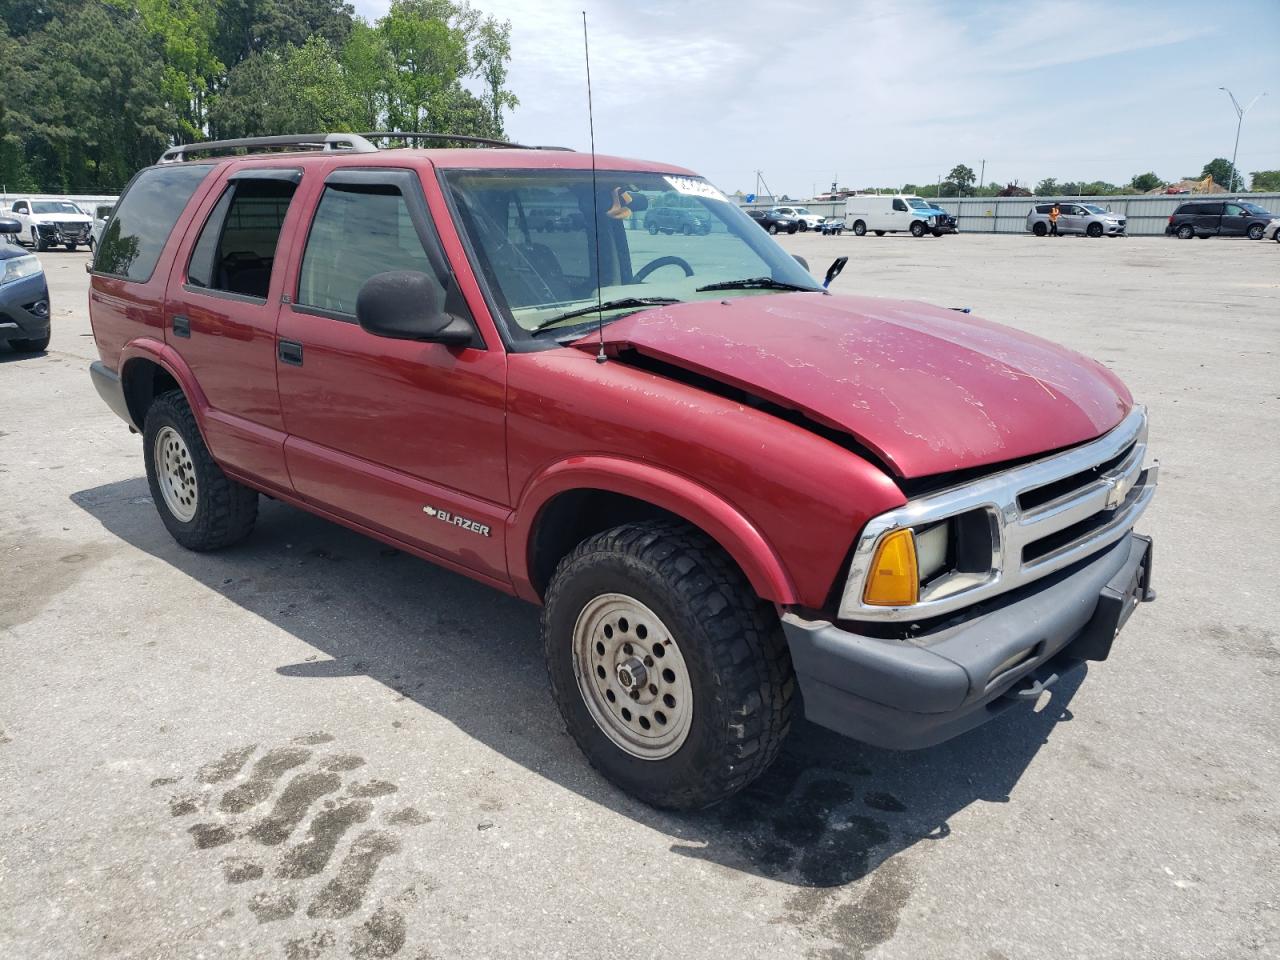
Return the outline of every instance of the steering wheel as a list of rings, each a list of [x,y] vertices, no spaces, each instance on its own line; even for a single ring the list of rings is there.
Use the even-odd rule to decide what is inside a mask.
[[[656,259],[647,264],[634,273],[632,283],[642,283],[652,272],[665,266],[678,266],[683,270],[686,277],[693,277],[694,271],[687,261],[677,256],[664,256]]]

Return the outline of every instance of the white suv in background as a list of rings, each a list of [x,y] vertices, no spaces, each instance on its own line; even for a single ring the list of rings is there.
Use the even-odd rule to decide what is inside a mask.
[[[775,206],[772,210],[777,215],[789,217],[798,221],[800,231],[819,228],[826,218],[813,214],[806,208],[802,206]]]
[[[59,245],[70,251],[89,244],[91,228],[90,218],[75,204],[68,200],[22,198],[13,201],[9,214],[22,225],[22,231],[18,236],[19,241],[30,245],[42,252]]]

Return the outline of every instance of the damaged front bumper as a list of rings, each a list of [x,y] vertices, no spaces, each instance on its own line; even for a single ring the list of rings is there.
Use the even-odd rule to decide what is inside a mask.
[[[886,638],[868,623],[866,632],[786,614],[782,620],[809,720],[856,739],[887,748],[912,749],[934,745],[981,725],[1022,700],[1033,700],[1058,678],[1087,660],[1106,660],[1113,641],[1138,603],[1154,599],[1151,583],[1151,539],[1131,533],[1095,555],[1003,598],[964,620],[951,620],[906,639]]]

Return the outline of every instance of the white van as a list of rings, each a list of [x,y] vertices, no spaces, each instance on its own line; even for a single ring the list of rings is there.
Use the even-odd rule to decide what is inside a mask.
[[[846,199],[845,227],[860,237],[871,231],[878,236],[894,232],[909,232],[917,238],[931,232],[934,237],[956,231],[955,219],[920,197],[909,195],[854,195]]]

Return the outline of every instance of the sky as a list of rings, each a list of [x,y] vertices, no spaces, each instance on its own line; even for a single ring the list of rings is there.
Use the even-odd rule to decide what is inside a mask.
[[[522,102],[506,121],[512,141],[589,148],[582,26],[584,8],[590,30],[596,149],[601,153],[673,162],[700,172],[723,190],[755,191],[757,169],[774,193],[804,198],[838,183],[855,188],[934,182],[960,162],[985,173],[985,181],[1032,186],[1042,178],[1122,183],[1149,169],[1168,181],[1196,174],[1213,157],[1231,157],[1238,118],[1222,86],[1229,87],[1243,105],[1267,90],[1245,116],[1237,163],[1242,172],[1280,169],[1280,85],[1275,68],[1280,47],[1280,0],[1121,2],[1117,0],[955,0],[494,0],[471,0],[474,7],[512,24],[510,86]],[[353,0],[358,13],[372,20],[384,13],[390,0]]]

